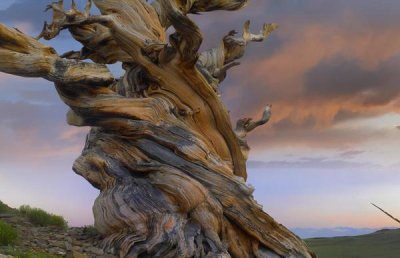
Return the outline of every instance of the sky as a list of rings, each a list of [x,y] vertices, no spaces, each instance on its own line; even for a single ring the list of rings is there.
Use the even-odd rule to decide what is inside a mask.
[[[244,22],[249,18],[256,33],[264,22],[277,22],[280,27],[265,43],[251,43],[240,67],[233,68],[221,88],[222,99],[230,111],[234,123],[239,117],[259,117],[265,104],[273,104],[273,115],[270,123],[248,135],[252,151],[248,163],[249,183],[256,187],[255,197],[276,220],[291,228],[319,228],[340,227],[375,228],[399,226],[369,204],[374,202],[395,215],[400,216],[400,162],[398,153],[400,149],[400,20],[400,1],[377,0],[252,0],[245,9],[237,12],[217,12],[192,16],[202,29],[204,36],[203,50],[216,46],[221,38],[232,29],[240,31]],[[73,161],[80,155],[88,128],[75,128],[66,125],[65,118],[67,108],[59,99],[52,84],[42,79],[22,78],[0,73],[0,200],[14,207],[26,204],[64,215],[72,226],[93,224],[91,207],[98,193],[85,180],[74,174],[71,168]],[[34,36],[38,34],[45,20],[49,20],[49,14],[43,12],[49,0],[1,0],[0,5],[0,21]],[[66,32],[46,44],[53,46],[59,53],[80,49],[80,45],[69,38]],[[117,77],[122,73],[119,66],[114,64],[111,69]]]

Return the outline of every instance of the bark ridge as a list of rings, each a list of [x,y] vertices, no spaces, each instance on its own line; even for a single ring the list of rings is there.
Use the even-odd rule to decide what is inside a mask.
[[[63,102],[70,107],[66,120],[72,126],[91,126],[82,154],[74,163],[73,170],[101,191],[93,207],[96,228],[105,236],[104,249],[107,253],[125,257],[315,257],[304,242],[264,212],[252,195],[254,189],[246,183],[246,161],[249,150],[245,136],[257,127],[267,123],[271,115],[271,106],[266,106],[261,118],[256,121],[250,118],[239,119],[234,130],[229,115],[218,95],[219,84],[226,78],[229,69],[238,65],[249,42],[262,42],[277,28],[277,24],[265,24],[257,34],[251,33],[249,21],[245,22],[241,36],[235,30],[228,33],[216,48],[199,53],[203,34],[187,14],[220,10],[235,11],[245,6],[248,0],[155,0],[150,3],[143,0],[88,0],[84,10],[79,10],[73,0],[70,10],[65,8],[64,0],[48,5],[47,10],[54,12],[52,22],[44,24],[43,31],[36,39],[0,23],[0,71],[26,77],[41,77],[53,82]],[[71,51],[60,55],[52,48],[40,42],[41,37],[50,41],[63,30],[68,30],[74,39],[84,45],[80,51]],[[121,61],[126,74],[122,78],[115,79],[105,65]],[[100,11],[101,15],[90,15],[93,3]],[[166,32],[171,26],[174,32],[168,36]]]

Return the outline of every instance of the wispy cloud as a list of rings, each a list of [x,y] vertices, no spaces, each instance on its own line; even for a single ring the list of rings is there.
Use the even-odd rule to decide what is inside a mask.
[[[13,3],[7,8],[3,10],[0,10],[1,21],[11,25],[22,27],[23,31],[27,28],[26,26],[35,31],[39,31],[42,27],[45,20],[51,18],[51,13],[44,13],[44,10],[50,1],[46,0],[35,0],[34,2],[27,0],[18,0]]]
[[[332,170],[341,169],[348,169],[377,168],[381,166],[371,163],[350,161],[346,160],[336,159],[332,159],[325,157],[304,157],[299,159],[293,160],[286,160],[270,161],[266,162],[262,161],[256,161],[252,160],[247,162],[248,168],[279,168],[283,169],[288,168],[311,169],[317,169]]]
[[[46,90],[42,91],[33,91],[28,87],[31,85],[25,85],[27,91],[22,90],[19,94],[10,99],[0,99],[0,143],[0,162],[5,163],[19,162],[22,160],[29,162],[46,162],[48,158],[74,156],[78,155],[83,145],[86,129],[73,129],[65,124],[65,113],[67,109],[64,104],[59,101],[54,88],[50,87]],[[1,91],[7,92],[5,88],[11,91],[14,86],[18,89],[18,79],[14,85],[2,86]]]
[[[280,30],[273,34],[268,42],[261,44],[252,44],[248,50],[242,66],[234,69],[222,90],[222,96],[228,104],[233,116],[238,117],[247,115],[254,116],[267,103],[274,104],[274,116],[270,124],[279,123],[285,121],[297,127],[305,123],[318,127],[329,127],[340,119],[350,119],[382,115],[389,111],[399,111],[399,105],[394,103],[399,100],[398,80],[396,71],[400,68],[399,59],[400,32],[397,25],[400,20],[391,9],[400,6],[398,3],[386,1],[380,4],[378,9],[373,1],[332,2],[322,1],[304,1],[300,4],[284,1],[255,1],[240,14],[228,15],[220,14],[209,22],[217,20],[220,26],[207,27],[207,33],[211,31],[212,37],[218,34],[222,36],[228,28],[240,28],[240,21],[247,17],[255,17],[254,31],[261,21],[274,21],[280,23]],[[385,19],[382,19],[382,10],[385,10]],[[210,25],[205,21],[205,26]],[[198,21],[205,17],[201,16]]]
[[[343,152],[338,155],[340,158],[347,159],[352,159],[361,154],[365,153],[365,151],[357,150],[351,150]]]

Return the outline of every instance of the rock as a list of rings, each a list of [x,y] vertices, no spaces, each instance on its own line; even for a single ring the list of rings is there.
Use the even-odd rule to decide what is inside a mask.
[[[73,248],[71,243],[67,241],[64,242],[65,248],[67,251],[72,251],[72,247]]]
[[[58,247],[52,247],[48,249],[48,253],[50,254],[59,255],[63,256],[66,255],[66,251]]]
[[[101,249],[94,247],[89,247],[84,250],[87,252],[92,253],[96,255],[100,255],[98,256],[104,255],[104,251]]]
[[[85,229],[87,227],[81,228],[71,228],[66,231],[62,229],[53,227],[36,227],[33,225],[24,217],[16,215],[16,217],[0,219],[0,220],[5,221],[16,228],[20,237],[15,248],[22,251],[32,250],[48,254],[60,256],[67,258],[82,258],[97,257],[102,258],[107,257],[99,246],[102,242],[102,237],[99,235]],[[11,258],[11,256],[0,255],[0,258]]]
[[[82,243],[81,246],[87,248],[93,246],[91,244],[87,243]]]
[[[38,244],[38,248],[39,247],[44,250],[48,247],[48,245],[42,242],[39,242]]]
[[[55,241],[49,240],[49,245],[55,247],[62,248],[60,249],[65,248],[65,243],[60,241]]]
[[[0,254],[0,258],[15,258],[13,256]]]
[[[72,253],[72,257],[75,258],[88,258],[90,257],[85,254],[79,253],[81,252],[73,251]]]
[[[65,241],[71,244],[73,243],[73,239],[69,236],[66,236],[65,239]]]
[[[0,214],[0,219],[5,218],[11,218],[17,216],[15,214],[1,213]]]

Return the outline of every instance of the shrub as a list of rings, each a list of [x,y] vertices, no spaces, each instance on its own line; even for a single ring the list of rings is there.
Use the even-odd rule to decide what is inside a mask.
[[[87,236],[94,237],[99,235],[100,234],[94,226],[95,225],[85,225],[83,229],[83,233]]]
[[[0,202],[0,213],[10,213],[15,212],[15,209],[10,208],[9,206],[5,204],[1,201]]]
[[[2,221],[0,221],[0,246],[5,246],[12,245],[15,241],[17,238],[17,232],[13,227],[6,223]]]
[[[57,258],[60,256],[51,255],[46,253],[35,251],[23,251],[14,247],[8,247],[4,249],[0,249],[2,250],[0,251],[6,255],[9,255],[18,258]]]
[[[22,215],[27,217],[31,223],[37,226],[54,226],[58,227],[65,228],[67,227],[67,223],[63,217],[58,215],[50,214],[45,211],[41,209],[36,208],[32,208],[28,205],[24,205],[19,208],[19,210]]]

